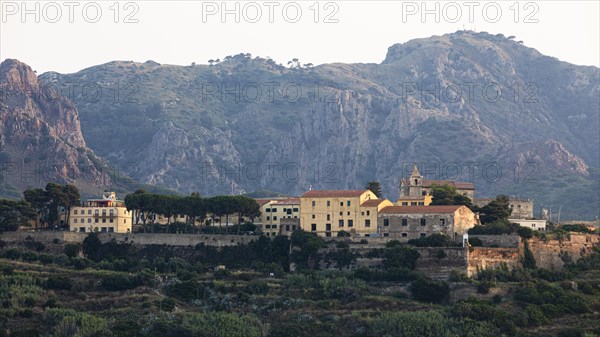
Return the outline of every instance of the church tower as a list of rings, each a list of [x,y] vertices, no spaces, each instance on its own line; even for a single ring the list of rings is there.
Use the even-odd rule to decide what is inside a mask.
[[[421,196],[422,194],[422,184],[423,176],[421,176],[416,164],[415,164],[411,175],[409,179],[409,196]]]

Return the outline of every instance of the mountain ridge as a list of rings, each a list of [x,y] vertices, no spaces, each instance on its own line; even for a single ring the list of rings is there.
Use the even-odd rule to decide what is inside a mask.
[[[414,40],[391,46],[381,64],[326,64],[315,66],[296,64],[288,68],[268,59],[241,54],[226,57],[214,65],[164,66],[152,61],[141,63],[117,61],[91,67],[72,74],[46,73],[40,76],[42,83],[63,88],[73,85],[97,84],[107,93],[95,102],[77,91],[72,97],[79,110],[83,135],[91,148],[109,163],[135,163],[137,169],[131,175],[139,181],[169,187],[184,193],[199,191],[205,195],[268,189],[297,195],[310,188],[357,188],[369,180],[381,180],[387,197],[395,199],[400,178],[409,173],[406,168],[415,162],[431,167],[431,178],[446,178],[443,166],[462,165],[462,174],[455,178],[469,180],[468,165],[478,163],[473,178],[480,196],[491,196],[504,191],[532,191],[532,197],[541,202],[559,202],[566,195],[573,195],[574,185],[553,189],[551,184],[538,190],[534,185],[569,178],[583,190],[597,189],[596,171],[600,164],[599,113],[599,68],[572,65],[547,56],[503,36],[460,31],[455,33]],[[573,205],[573,216],[594,217],[598,212],[600,197],[594,196],[588,206]],[[490,164],[501,164],[502,177],[490,179]],[[537,180],[523,181],[533,168]],[[117,86],[122,90],[117,98],[112,94]],[[107,121],[117,121],[108,127]]]

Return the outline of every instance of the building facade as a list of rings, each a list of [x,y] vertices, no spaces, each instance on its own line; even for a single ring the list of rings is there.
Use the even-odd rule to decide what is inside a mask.
[[[260,221],[257,225],[260,231],[266,236],[270,237],[278,235],[282,233],[281,222],[282,219],[299,219],[300,215],[300,198],[288,198],[286,199],[277,199],[256,201],[259,203],[261,212]]]
[[[420,174],[416,164],[409,179],[401,179],[399,198],[396,205],[403,206],[427,206],[431,204],[432,200],[431,190],[436,185],[448,185],[456,188],[457,192],[458,193],[468,197],[472,200],[474,200],[475,190],[473,183],[467,182],[457,182],[450,180],[427,180]]]
[[[382,199],[378,199],[376,195],[369,190],[312,190],[305,193],[300,199],[300,224],[302,229],[325,237],[337,236],[338,232],[343,231],[356,235],[367,236],[377,233],[377,229],[376,224],[378,211],[384,207],[393,205],[389,200]]]
[[[519,224],[520,226],[529,228],[533,230],[541,231],[545,231],[546,229],[547,224],[547,220],[525,219],[508,219],[509,222]]]
[[[131,232],[132,226],[132,213],[126,209],[124,201],[117,199],[115,192],[105,192],[101,199],[88,199],[83,206],[72,207],[70,212],[69,221],[69,227],[70,231],[83,232],[95,232],[124,233]]]
[[[439,233],[447,235],[456,240],[460,239],[468,230],[477,224],[477,220],[476,216],[468,207],[460,205],[446,205],[442,206],[391,206],[383,208],[379,212],[377,220],[377,228],[382,237],[394,237],[401,241],[406,241]]]
[[[509,198],[509,206],[512,210],[511,217],[518,219],[532,219],[534,211],[534,201],[531,199]],[[496,199],[490,198],[478,198],[473,201],[473,204],[477,206],[482,207],[486,205]]]

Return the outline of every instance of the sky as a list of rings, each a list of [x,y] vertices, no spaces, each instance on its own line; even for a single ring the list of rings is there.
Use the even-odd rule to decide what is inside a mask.
[[[388,47],[414,39],[449,33],[465,29],[512,36],[544,54],[575,64],[600,66],[600,1],[319,1],[52,1],[0,1],[0,60],[15,58],[28,64],[39,73],[50,71],[70,73],[95,65],[117,60],[143,62],[151,60],[164,64],[188,65],[192,63],[205,64],[210,60],[240,53],[250,53],[254,56],[269,57],[283,64],[296,57],[303,63],[380,63],[385,57]]]

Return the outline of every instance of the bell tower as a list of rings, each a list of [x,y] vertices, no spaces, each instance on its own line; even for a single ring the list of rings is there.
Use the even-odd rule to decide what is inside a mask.
[[[411,175],[409,179],[409,191],[410,189],[409,195],[412,196],[421,196],[422,194],[422,184],[423,176],[421,176],[416,164],[415,164]]]

